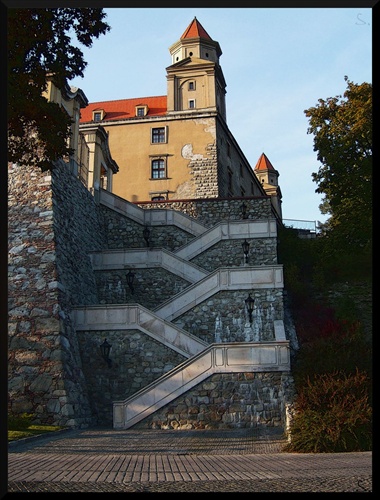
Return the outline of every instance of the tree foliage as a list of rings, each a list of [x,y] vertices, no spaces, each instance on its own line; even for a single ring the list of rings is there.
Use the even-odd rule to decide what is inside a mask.
[[[71,121],[67,114],[58,104],[49,101],[42,95],[47,87],[46,78],[48,74],[54,75],[54,81],[58,88],[63,89],[68,88],[68,81],[78,76],[82,76],[87,64],[84,60],[82,51],[71,43],[76,39],[79,43],[90,48],[93,40],[111,29],[104,21],[106,15],[101,8],[56,8],[10,9],[8,11],[8,161],[38,166],[43,170],[52,169],[52,162],[71,153],[68,145]]]
[[[312,174],[313,181],[319,185],[315,192],[324,194],[323,202],[320,207],[322,213],[327,213],[331,215],[325,227],[328,237],[332,238],[337,248],[343,248],[347,245],[353,247],[362,248],[368,246],[371,241],[372,229],[372,85],[368,83],[354,84],[345,76],[347,87],[344,95],[318,100],[318,105],[303,111],[309,119],[308,133],[314,134],[314,151],[317,151],[317,158],[321,165],[318,172]]]

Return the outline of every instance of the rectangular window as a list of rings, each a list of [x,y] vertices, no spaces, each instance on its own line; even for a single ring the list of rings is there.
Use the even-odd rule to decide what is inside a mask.
[[[154,179],[159,179],[164,178],[166,177],[166,173],[165,160],[163,159],[153,159],[151,165],[151,178]]]
[[[194,81],[190,81],[188,86],[188,90],[195,90],[195,83]]]
[[[152,128],[151,131],[151,142],[154,143],[166,143],[167,141],[166,137],[167,133],[167,127],[160,127],[156,128]]]
[[[94,121],[96,122],[100,122],[101,120],[101,112],[94,112]]]
[[[145,116],[145,109],[143,108],[137,108],[137,115],[138,117],[142,117]]]
[[[195,109],[195,100],[191,99],[189,101],[189,109]]]

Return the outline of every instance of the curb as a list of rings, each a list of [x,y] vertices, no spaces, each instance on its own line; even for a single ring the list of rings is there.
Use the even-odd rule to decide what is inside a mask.
[[[22,445],[29,442],[32,442],[43,439],[55,437],[73,430],[74,429],[68,428],[66,429],[62,429],[55,431],[49,431],[45,433],[35,435],[23,438],[13,440],[8,442],[8,448],[13,448],[19,445]]]

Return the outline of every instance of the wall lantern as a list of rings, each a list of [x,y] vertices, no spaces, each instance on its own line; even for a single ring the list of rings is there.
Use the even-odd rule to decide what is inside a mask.
[[[147,246],[148,248],[149,246],[150,230],[146,225],[143,231],[143,236]]]
[[[109,356],[112,345],[107,342],[107,340],[106,338],[102,344],[100,344],[100,349],[102,357],[104,360],[108,365],[110,368],[112,365],[112,361]]]
[[[133,295],[134,291],[134,287],[133,285],[134,283],[135,273],[133,273],[130,269],[126,275],[126,280],[129,287]]]
[[[173,239],[172,235],[168,235],[166,239],[166,244],[168,248],[172,248],[173,246]]]
[[[248,257],[250,245],[249,242],[248,243],[246,239],[242,244],[242,246],[245,258],[245,263],[248,263]]]
[[[254,304],[255,300],[251,297],[251,293],[250,292],[245,302],[249,317],[250,324],[252,324],[252,315],[254,307]]]
[[[243,202],[241,206],[240,207],[242,215],[242,218],[245,219],[247,218],[247,205]]]

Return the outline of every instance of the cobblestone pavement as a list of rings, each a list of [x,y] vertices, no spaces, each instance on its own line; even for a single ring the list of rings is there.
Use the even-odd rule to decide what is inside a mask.
[[[323,454],[306,454],[286,453],[282,451],[285,441],[278,432],[259,434],[253,429],[190,431],[88,429],[84,430],[73,430],[29,440],[23,440],[9,445],[8,460],[8,492],[368,492],[372,492],[372,452]]]

